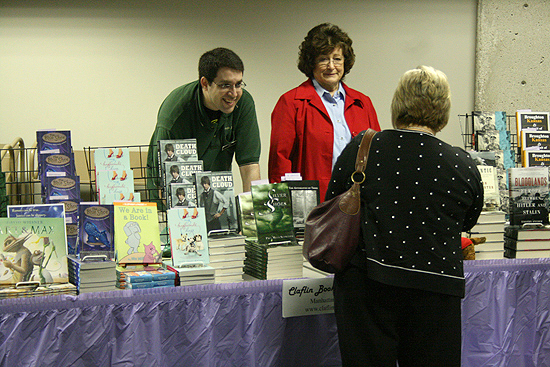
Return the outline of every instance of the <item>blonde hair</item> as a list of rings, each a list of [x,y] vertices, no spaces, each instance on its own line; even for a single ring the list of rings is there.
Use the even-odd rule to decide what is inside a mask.
[[[451,104],[451,95],[450,88],[447,77],[444,73],[429,66],[419,66],[415,69],[409,70],[402,75],[399,81],[393,97],[391,108],[392,122],[394,128],[404,128],[410,126],[424,126],[429,128],[436,132],[441,131],[448,124]]]

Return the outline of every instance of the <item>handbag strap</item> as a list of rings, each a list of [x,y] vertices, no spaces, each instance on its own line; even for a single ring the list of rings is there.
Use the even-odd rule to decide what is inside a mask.
[[[369,153],[372,140],[374,136],[377,132],[369,127],[366,131],[363,137],[357,154],[355,166],[355,171],[352,176],[352,181],[355,173],[363,173],[363,181],[364,179],[364,173],[368,160]]]

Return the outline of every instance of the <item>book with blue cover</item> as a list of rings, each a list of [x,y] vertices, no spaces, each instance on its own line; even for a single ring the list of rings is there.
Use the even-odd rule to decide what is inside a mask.
[[[114,258],[114,210],[112,205],[102,205],[95,203],[81,203],[79,206],[79,221],[77,253],[78,257],[82,259],[88,256],[104,255],[109,259]]]

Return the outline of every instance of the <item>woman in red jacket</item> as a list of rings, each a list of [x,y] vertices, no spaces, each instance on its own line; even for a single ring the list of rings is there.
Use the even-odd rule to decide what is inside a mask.
[[[311,29],[300,46],[298,67],[309,79],[297,87],[287,92],[281,96],[272,113],[271,120],[272,124],[268,170],[270,182],[280,182],[285,173],[300,173],[304,180],[319,180],[321,199],[324,198],[334,163],[347,143],[360,132],[369,128],[380,130],[375,110],[369,97],[349,87],[342,82],[345,75],[349,73],[355,62],[355,56],[349,36],[335,25],[324,23]]]

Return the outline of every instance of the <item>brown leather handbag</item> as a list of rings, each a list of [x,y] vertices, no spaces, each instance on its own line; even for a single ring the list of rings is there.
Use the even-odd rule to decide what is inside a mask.
[[[308,216],[305,225],[305,234],[303,248],[303,254],[313,267],[329,273],[335,273],[344,269],[353,256],[360,241],[361,232],[360,197],[360,186],[366,178],[364,171],[366,167],[371,143],[376,131],[369,128],[363,136],[356,159],[355,170],[351,177],[353,184],[349,190],[331,199],[320,204],[313,209]]]

